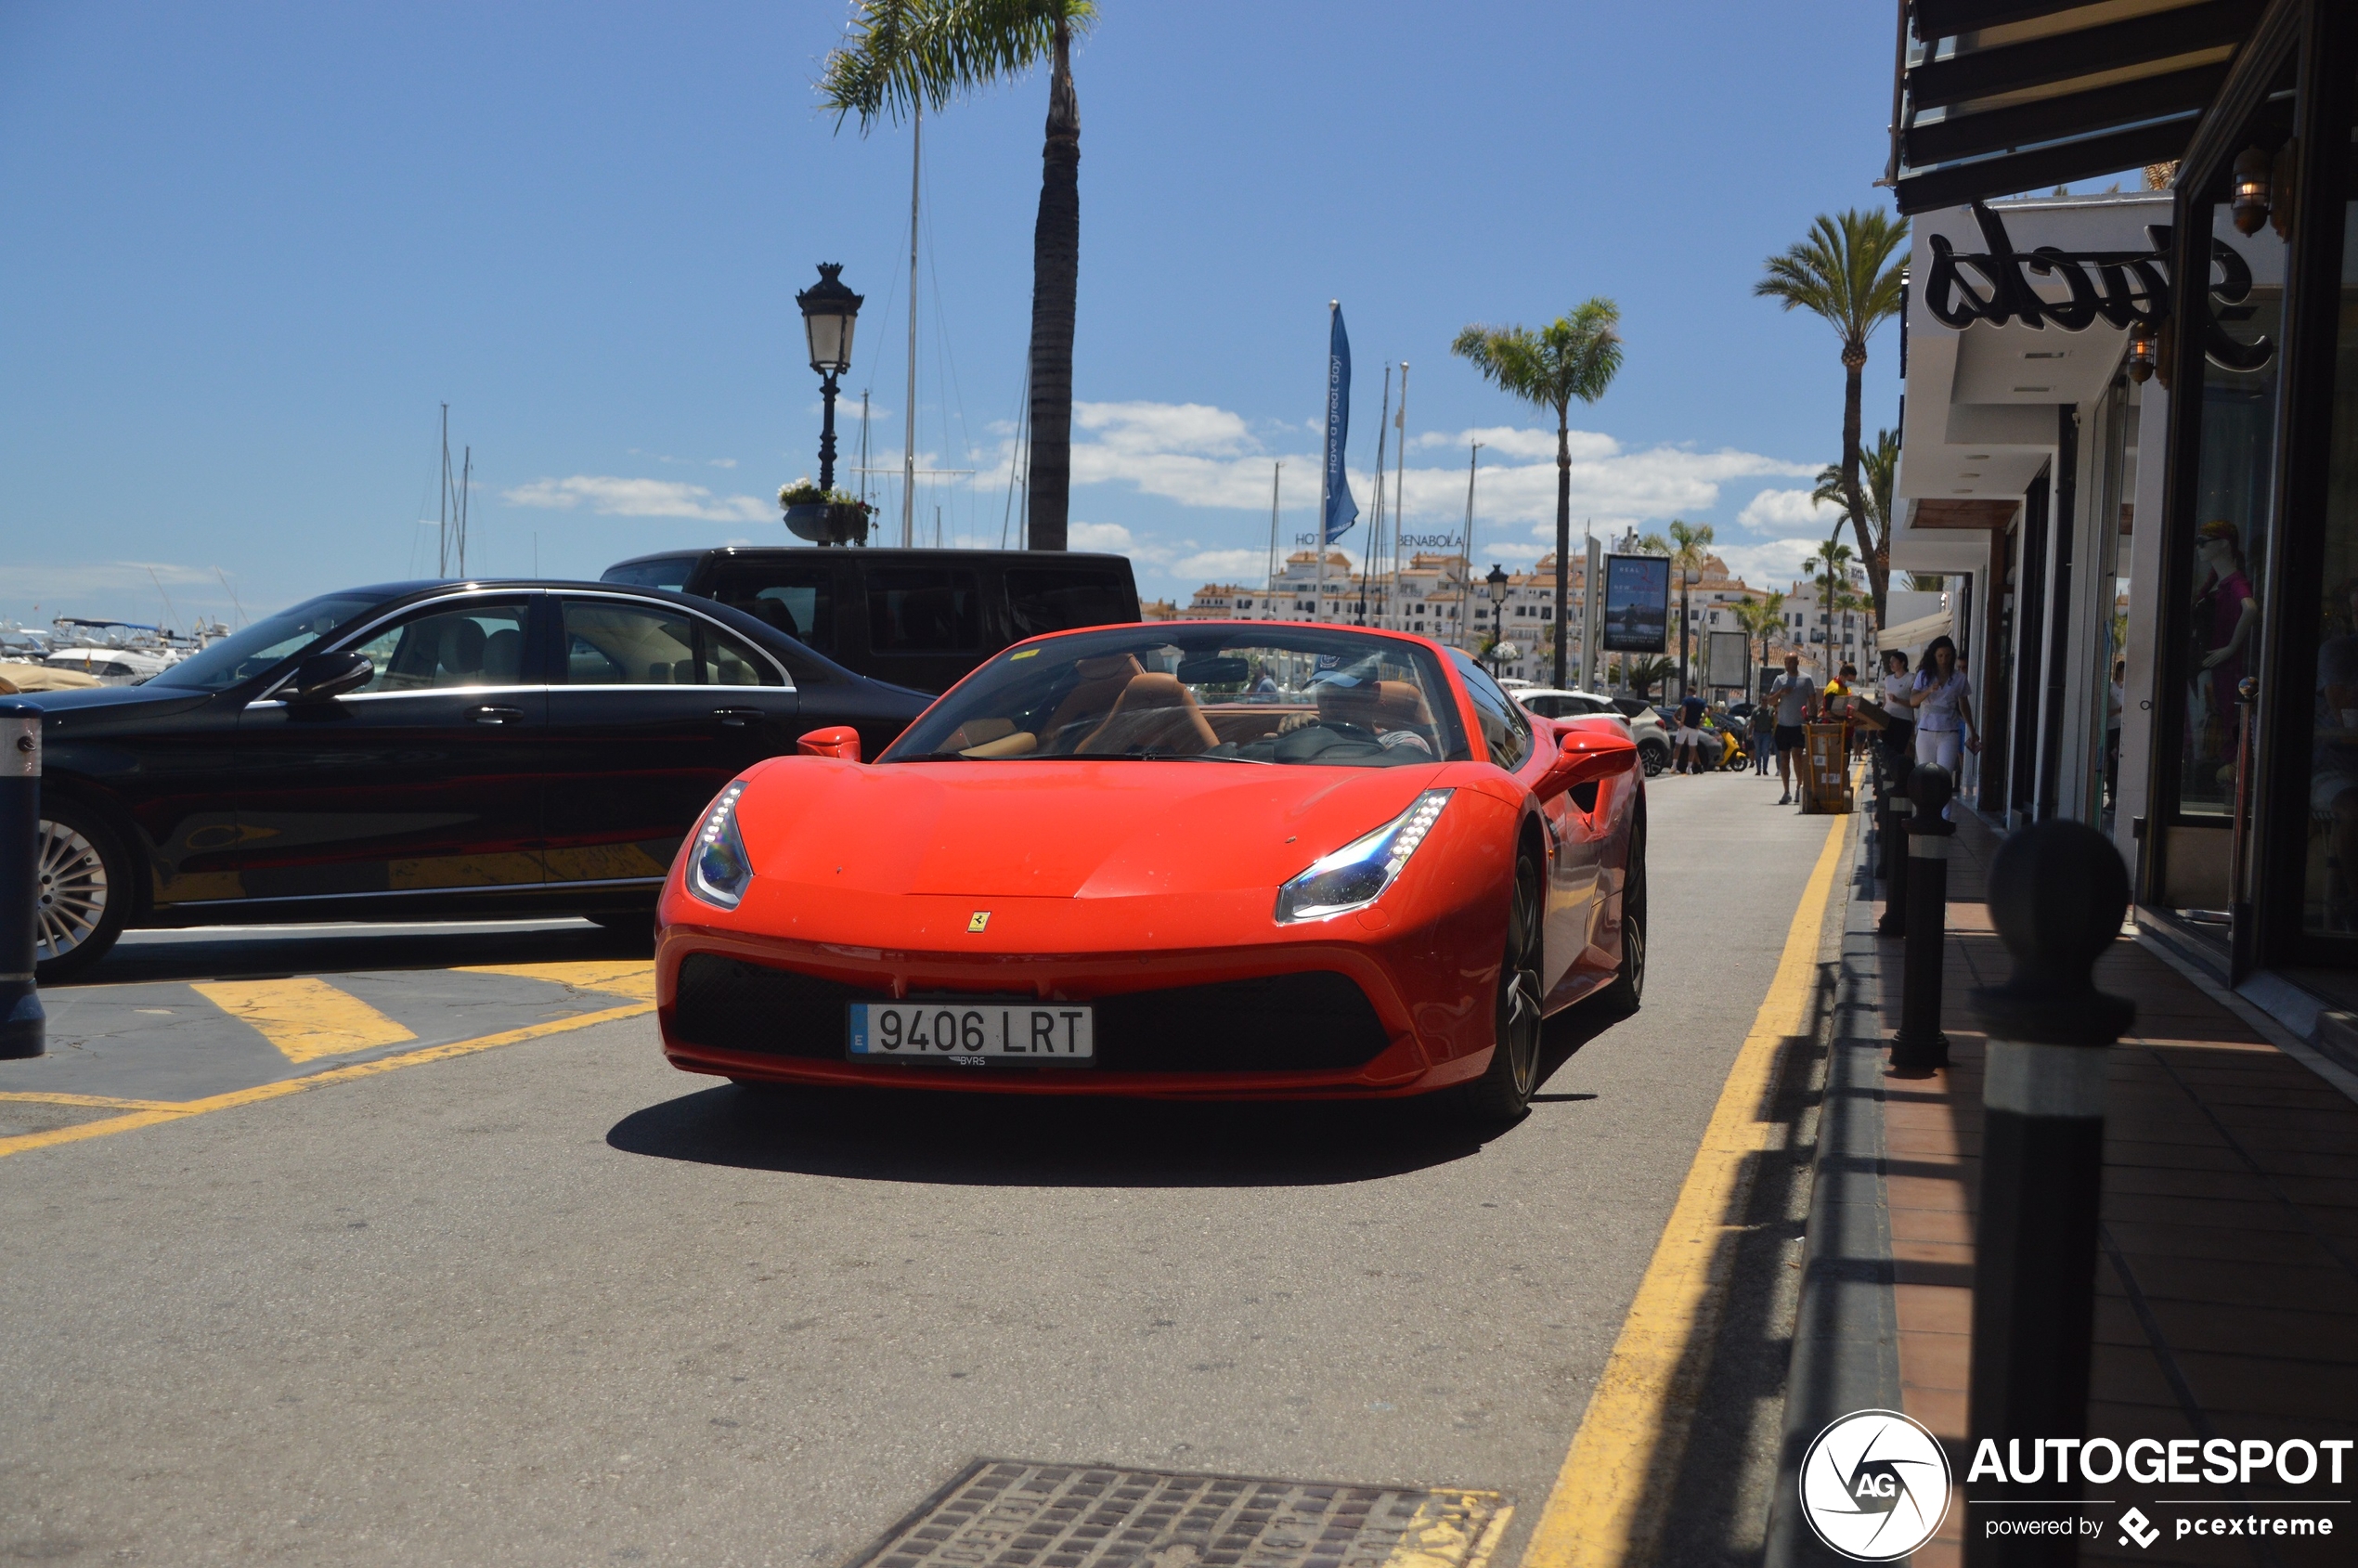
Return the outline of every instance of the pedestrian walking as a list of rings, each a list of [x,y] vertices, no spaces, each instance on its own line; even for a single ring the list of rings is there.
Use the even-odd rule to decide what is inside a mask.
[[[1886,765],[1896,777],[1904,771],[1898,766],[1903,758],[1912,758],[1913,735],[1912,677],[1905,652],[1892,648],[1882,654],[1883,677],[1878,695],[1880,705],[1890,717],[1882,737]]]
[[[1691,693],[1682,698],[1678,710],[1678,721],[1676,737],[1677,744],[1673,771],[1682,774],[1703,772],[1702,753],[1704,732],[1702,727],[1704,703],[1701,697]]]
[[[1798,654],[1789,653],[1784,657],[1785,672],[1772,681],[1768,698],[1775,712],[1775,741],[1781,793],[1779,804],[1792,803],[1793,794],[1791,775],[1794,757],[1807,745],[1805,727],[1818,701],[1818,689],[1814,680],[1800,672]]]
[[[1914,757],[1918,765],[1938,765],[1954,776],[1959,772],[1963,750],[1977,755],[1981,745],[1972,710],[1970,680],[1958,661],[1954,641],[1946,635],[1935,639],[1924,650],[1911,683],[1910,703],[1915,714]]]
[[[1749,716],[1754,768],[1756,775],[1765,777],[1768,771],[1770,758],[1776,749],[1772,711],[1766,702],[1755,704]]]

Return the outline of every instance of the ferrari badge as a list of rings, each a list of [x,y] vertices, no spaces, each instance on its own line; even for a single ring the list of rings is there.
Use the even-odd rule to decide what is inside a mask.
[[[990,916],[990,911],[975,911],[970,917],[967,928],[969,934],[979,934],[985,931]]]

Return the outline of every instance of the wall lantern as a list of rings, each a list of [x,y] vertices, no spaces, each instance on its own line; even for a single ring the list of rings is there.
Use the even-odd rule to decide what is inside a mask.
[[[2272,196],[2273,153],[2257,147],[2249,147],[2240,152],[2234,162],[2232,210],[2234,226],[2242,235],[2254,235],[2268,219]]]
[[[2141,323],[2131,330],[2128,346],[2127,371],[2131,382],[2142,385],[2153,376],[2157,360],[2156,342],[2150,328]]]

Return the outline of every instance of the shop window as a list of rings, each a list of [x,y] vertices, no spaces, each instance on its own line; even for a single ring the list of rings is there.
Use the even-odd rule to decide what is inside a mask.
[[[2313,933],[2358,936],[2358,201],[2345,205],[2334,395],[2319,581],[2324,593],[2313,660],[2287,659],[2287,670],[2314,667],[2314,692],[2303,905],[2303,927]]]

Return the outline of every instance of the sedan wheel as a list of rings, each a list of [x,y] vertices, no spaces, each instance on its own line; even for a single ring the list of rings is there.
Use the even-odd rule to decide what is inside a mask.
[[[39,821],[35,842],[35,954],[37,978],[44,984],[65,978],[97,962],[111,947],[123,924],[128,889],[120,854],[103,827],[83,819],[80,812],[58,809]]]

